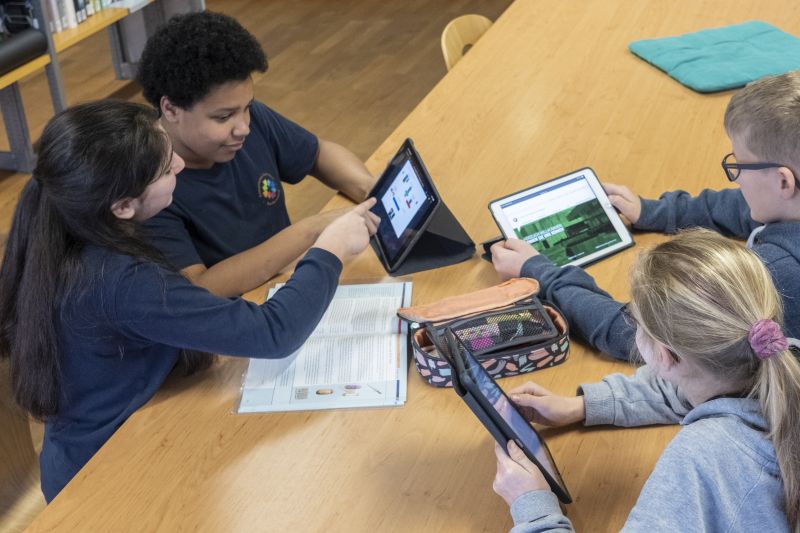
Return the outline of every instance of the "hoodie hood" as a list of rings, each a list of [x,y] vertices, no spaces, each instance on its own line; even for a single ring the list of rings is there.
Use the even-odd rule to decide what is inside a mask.
[[[761,412],[758,400],[750,398],[732,398],[724,397],[710,400],[692,409],[680,423],[685,426],[699,422],[715,426],[713,432],[719,436],[725,435],[729,441],[734,443],[753,460],[775,476],[779,476],[780,472],[774,447],[769,437],[769,428],[766,420]]]

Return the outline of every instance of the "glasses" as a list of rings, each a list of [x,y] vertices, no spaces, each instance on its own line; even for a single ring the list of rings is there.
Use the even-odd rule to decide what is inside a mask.
[[[620,310],[622,316],[627,325],[634,329],[638,328],[638,324],[632,313],[630,306],[630,303],[626,303]]]
[[[734,182],[738,179],[742,170],[761,170],[769,168],[778,168],[786,166],[782,164],[763,162],[765,163],[737,163],[734,153],[729,153],[722,160],[721,164],[728,180]]]
[[[624,320],[630,327],[634,329],[638,329],[639,325],[630,308],[631,303],[626,303],[620,310]],[[675,352],[668,348],[666,349],[670,355],[675,362],[680,362],[681,360],[679,356]]]

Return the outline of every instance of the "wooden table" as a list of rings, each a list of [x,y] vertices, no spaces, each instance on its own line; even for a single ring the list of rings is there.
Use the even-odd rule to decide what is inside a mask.
[[[430,388],[410,369],[408,404],[397,409],[234,416],[233,411],[245,361],[227,358],[202,376],[172,381],[122,427],[32,525],[31,530],[134,531],[341,531],[354,532],[503,531],[512,525],[506,506],[491,490],[495,461],[490,437],[452,391]],[[490,199],[583,166],[591,165],[602,179],[627,184],[646,197],[679,187],[692,191],[727,185],[718,161],[730,150],[721,122],[730,93],[700,96],[628,53],[627,44],[636,39],[678,34],[758,18],[800,36],[800,12],[792,1],[602,1],[518,0],[367,161],[370,169],[378,173],[405,137],[413,137],[445,201],[477,243],[498,233],[485,206]],[[616,530],[622,525],[653,465],[677,429],[653,427],[547,430],[551,450],[576,501],[566,510],[577,529],[585,531]],[[416,304],[497,283],[492,266],[476,257],[470,262],[413,276]],[[575,343],[566,364],[534,374],[533,379],[560,393],[572,394],[577,384],[629,369]],[[627,272],[638,250],[663,238],[655,235],[638,235],[638,246],[587,269],[618,298],[627,298]],[[381,278],[382,269],[369,251],[346,269],[342,279]],[[503,380],[503,387],[515,386],[528,377]]]

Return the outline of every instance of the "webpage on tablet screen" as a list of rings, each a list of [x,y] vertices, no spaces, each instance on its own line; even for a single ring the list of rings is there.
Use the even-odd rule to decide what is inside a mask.
[[[507,220],[511,225],[517,238],[527,241],[540,253],[544,254],[556,264],[563,265],[621,242],[621,239],[585,177],[580,175],[563,182],[507,202],[500,206]]]

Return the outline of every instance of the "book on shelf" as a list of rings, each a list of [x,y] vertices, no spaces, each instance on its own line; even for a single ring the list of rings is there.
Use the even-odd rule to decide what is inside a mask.
[[[58,8],[58,0],[46,0],[43,6],[46,18],[49,22],[49,30],[53,33],[59,32],[63,30],[62,21]]]
[[[119,7],[127,9],[131,13],[135,12],[141,9],[150,3],[151,0],[115,0],[113,7]]]
[[[392,282],[387,283],[340,285],[329,307],[317,327],[303,346],[293,354],[283,359],[250,359],[243,380],[240,400],[237,409],[237,413],[271,412],[371,407],[401,406],[405,403],[407,396],[408,345],[406,324],[397,317],[397,308],[411,305],[412,282]],[[284,284],[279,284],[268,293],[270,298]]]
[[[91,17],[107,8],[116,7],[128,9],[132,12],[148,4],[150,0],[125,1],[121,0],[40,0],[43,9],[49,22],[49,28],[51,32],[56,33],[67,29],[74,28]],[[135,9],[130,9],[132,5]]]
[[[75,10],[75,5],[73,0],[60,0],[59,7],[61,9],[63,9],[62,18],[62,24],[66,15],[66,20],[65,29],[77,27],[78,23],[77,14]]]

